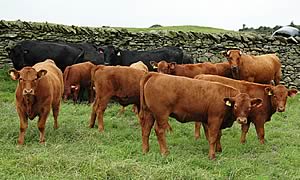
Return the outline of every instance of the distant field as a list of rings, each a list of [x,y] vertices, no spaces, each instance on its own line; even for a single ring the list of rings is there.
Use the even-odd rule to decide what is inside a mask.
[[[229,32],[229,30],[227,30],[216,28],[209,27],[197,26],[192,26],[186,25],[188,26],[168,26],[153,28],[124,28],[131,32],[147,32],[155,30],[169,30],[176,31],[191,32],[189,31],[196,32],[215,33],[225,32]],[[230,32],[232,32],[231,30]]]
[[[19,120],[15,109],[14,94],[16,82],[9,79],[7,72],[8,68],[6,67],[0,70],[0,162],[0,179],[154,179],[247,179],[300,179],[300,135],[299,131],[300,127],[299,119],[300,115],[299,105],[300,101],[300,95],[288,100],[286,112],[282,113],[277,113],[273,116],[272,121],[266,124],[266,145],[260,145],[256,137],[255,129],[252,124],[247,137],[247,143],[243,145],[239,143],[240,127],[236,122],[233,127],[223,131],[222,141],[223,153],[217,153],[217,158],[214,162],[208,159],[208,144],[202,131],[200,140],[195,141],[193,135],[194,123],[181,124],[170,118],[170,123],[173,129],[173,133],[167,133],[167,142],[170,152],[170,156],[162,157],[159,153],[159,147],[153,129],[150,138],[150,153],[142,155],[141,140],[141,131],[138,121],[129,106],[123,115],[118,115],[120,105],[112,104],[106,110],[104,118],[105,132],[100,134],[96,128],[92,129],[88,128],[91,106],[86,104],[74,105],[70,103],[63,103],[61,109],[59,117],[59,129],[53,130],[53,118],[51,113],[46,126],[46,145],[39,145],[38,140],[37,118],[29,122],[29,127],[25,136],[25,145],[20,147],[16,145],[19,131]]]

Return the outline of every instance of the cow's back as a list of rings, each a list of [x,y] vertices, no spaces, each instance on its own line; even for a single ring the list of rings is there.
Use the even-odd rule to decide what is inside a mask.
[[[38,63],[33,66],[34,69],[36,69],[36,71],[43,70],[41,69],[47,70],[47,73],[44,78],[43,76],[43,82],[41,79],[39,86],[39,91],[42,95],[44,91],[44,93],[49,93],[49,95],[52,95],[54,100],[59,100],[62,96],[64,89],[63,79],[63,75],[60,69],[56,66],[54,61],[49,59],[48,59],[43,62]]]
[[[240,73],[241,79],[246,80],[248,80],[249,76],[254,78],[254,82],[261,83],[269,84],[271,80],[275,80],[276,76],[281,77],[281,64],[279,58],[274,54],[266,54],[264,55],[256,56],[246,55],[242,55],[241,58],[241,62]]]

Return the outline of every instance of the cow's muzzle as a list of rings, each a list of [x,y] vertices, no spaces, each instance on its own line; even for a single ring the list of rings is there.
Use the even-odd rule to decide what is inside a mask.
[[[234,72],[238,72],[239,70],[238,66],[231,66],[232,71]]]
[[[23,95],[34,95],[34,90],[32,89],[23,89]]]
[[[247,118],[245,117],[238,117],[237,120],[238,123],[241,124],[247,124]]]
[[[285,107],[279,106],[281,107],[277,107],[277,111],[280,112],[284,112],[285,111]]]

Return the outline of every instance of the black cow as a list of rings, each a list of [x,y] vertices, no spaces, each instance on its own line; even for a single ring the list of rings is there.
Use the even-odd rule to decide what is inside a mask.
[[[64,44],[60,43],[30,40],[26,40],[16,44],[13,48],[9,50],[9,56],[12,61],[13,65],[15,69],[19,70],[26,66],[32,66],[37,63],[43,61],[47,59],[53,59],[58,67],[63,71],[68,66],[77,63],[83,62],[84,54],[84,50]]]
[[[68,45],[78,48],[82,50],[84,50],[84,61],[88,61],[92,62],[92,63],[97,65],[104,64],[104,53],[102,48],[98,48],[96,45],[88,43],[68,43]]]
[[[184,56],[183,52],[180,48],[176,47],[164,47],[152,50],[144,51],[139,51],[133,50],[135,51],[125,50],[120,50],[111,45],[110,45],[103,48],[104,54],[104,61],[106,65],[120,65],[127,66],[131,65],[131,64],[139,61],[143,61],[143,63],[147,65],[149,71],[153,71],[153,67],[151,66],[150,61],[154,61],[158,62],[162,60],[166,60],[168,62],[175,62],[179,64],[188,64],[193,63],[191,58],[187,58],[187,56]]]

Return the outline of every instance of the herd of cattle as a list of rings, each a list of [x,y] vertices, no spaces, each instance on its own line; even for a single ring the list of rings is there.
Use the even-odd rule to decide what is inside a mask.
[[[134,105],[134,111],[137,115],[142,131],[142,148],[144,153],[149,152],[149,134],[155,123],[155,132],[159,143],[161,155],[169,153],[166,143],[165,130],[173,130],[168,122],[169,115],[182,123],[195,121],[195,138],[199,138],[202,123],[209,146],[209,158],[215,159],[215,152],[222,152],[220,140],[222,135],[221,130],[232,126],[233,122],[236,121],[241,124],[242,135],[240,139],[241,143],[245,143],[251,121],[254,124],[260,143],[264,145],[264,124],[271,120],[271,116],[276,112],[285,112],[287,98],[297,95],[297,89],[288,89],[283,85],[279,84],[281,77],[281,64],[279,58],[274,54],[269,54],[258,56],[245,55],[239,50],[229,50],[223,53],[229,62],[215,63],[206,62],[193,64],[193,59],[184,54],[180,48],[174,47],[165,47],[148,51],[137,51],[121,50],[113,46],[97,47],[88,43],[76,44],[70,44],[36,41],[22,41],[8,52],[15,68],[9,71],[11,78],[19,82],[16,89],[16,107],[20,121],[20,132],[17,144],[23,144],[25,132],[28,126],[28,118],[32,120],[38,115],[38,126],[40,133],[40,143],[45,143],[45,123],[52,107],[54,119],[54,128],[58,127],[57,119],[59,112],[61,99],[73,98],[75,104],[85,88],[88,90],[89,102],[93,102],[89,126],[93,128],[97,117],[99,131],[104,131],[103,117],[104,111],[112,98],[124,107],[130,104]]]

